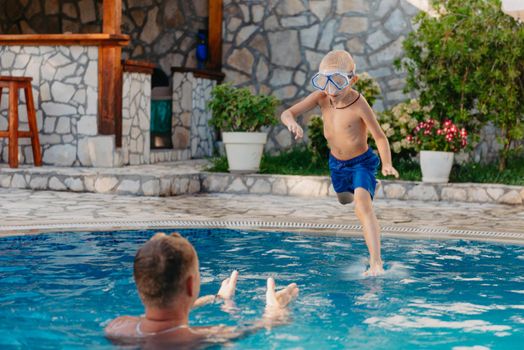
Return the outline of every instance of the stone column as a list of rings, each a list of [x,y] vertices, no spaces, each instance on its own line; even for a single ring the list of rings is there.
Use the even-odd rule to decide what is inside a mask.
[[[172,134],[173,148],[181,150],[190,150],[191,158],[200,158],[212,156],[215,137],[214,132],[210,127],[208,122],[211,117],[211,113],[207,108],[207,102],[211,97],[211,89],[224,77],[221,73],[180,68],[173,68],[173,105]]]
[[[123,78],[122,107],[122,153],[124,165],[129,165],[150,164],[150,159],[151,96],[151,75],[142,73],[130,72],[124,72]]]

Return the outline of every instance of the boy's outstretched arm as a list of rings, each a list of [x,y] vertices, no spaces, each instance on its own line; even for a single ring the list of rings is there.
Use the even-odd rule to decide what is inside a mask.
[[[392,166],[391,152],[388,140],[382,129],[379,124],[373,111],[366,101],[365,105],[363,109],[363,119],[373,138],[375,140],[382,163],[382,172],[383,176],[392,175],[398,178],[400,173]]]
[[[306,98],[287,109],[281,114],[281,120],[288,130],[294,134],[296,139],[303,137],[303,130],[300,126],[296,121],[296,117],[314,108],[318,105],[318,101],[321,96],[322,92],[316,91],[306,97]]]

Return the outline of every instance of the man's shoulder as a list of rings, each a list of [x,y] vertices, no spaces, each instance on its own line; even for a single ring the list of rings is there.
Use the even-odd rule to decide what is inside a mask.
[[[111,321],[104,329],[106,336],[111,337],[129,336],[131,334],[139,319],[138,317],[132,316],[120,316]]]

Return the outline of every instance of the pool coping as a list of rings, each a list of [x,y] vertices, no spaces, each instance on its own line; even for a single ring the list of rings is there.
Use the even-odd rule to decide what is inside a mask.
[[[273,221],[253,219],[231,220],[202,219],[197,220],[167,219],[143,220],[107,220],[74,222],[68,223],[54,222],[31,224],[0,225],[0,238],[4,237],[34,235],[49,233],[80,232],[89,231],[117,231],[147,229],[157,229],[216,228],[244,229],[255,231],[276,231],[339,237],[362,237],[362,225],[331,223],[330,224],[299,221]],[[410,239],[439,240],[469,240],[511,244],[524,245],[524,233],[471,230],[463,230],[428,227],[384,226],[381,229],[383,237]]]

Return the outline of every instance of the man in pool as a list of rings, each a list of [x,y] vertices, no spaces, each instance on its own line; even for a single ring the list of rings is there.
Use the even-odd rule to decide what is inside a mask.
[[[118,344],[139,344],[143,346],[156,348],[165,346],[170,347],[174,346],[191,348],[208,343],[225,342],[259,330],[286,322],[287,306],[298,294],[298,287],[294,282],[276,293],[274,280],[270,277],[267,281],[266,304],[263,318],[248,327],[229,327],[223,326],[193,327],[189,326],[189,314],[191,309],[213,302],[222,301],[229,304],[235,292],[238,274],[235,270],[230,277],[224,280],[216,296],[206,296],[199,298],[200,286],[199,261],[196,251],[190,242],[176,233],[169,235],[157,233],[137,251],[134,262],[134,278],[141,300],[145,307],[145,314],[139,317],[127,316],[118,317],[109,323],[105,329],[106,337]]]
[[[380,228],[372,204],[376,186],[375,174],[380,162],[379,159],[368,145],[367,140],[369,131],[375,140],[382,162],[382,174],[398,177],[398,173],[392,165],[389,143],[366,99],[351,86],[359,80],[355,73],[355,64],[350,54],[342,49],[329,52],[321,61],[319,71],[312,79],[312,83],[316,90],[305,98],[282,113],[281,120],[297,139],[303,137],[303,130],[296,121],[296,117],[318,106],[321,110],[324,126],[324,135],[330,146],[329,165],[333,187],[341,204],[355,203],[355,212],[363,227],[365,240],[370,254],[369,268],[364,275],[375,276],[384,273],[380,249]]]

